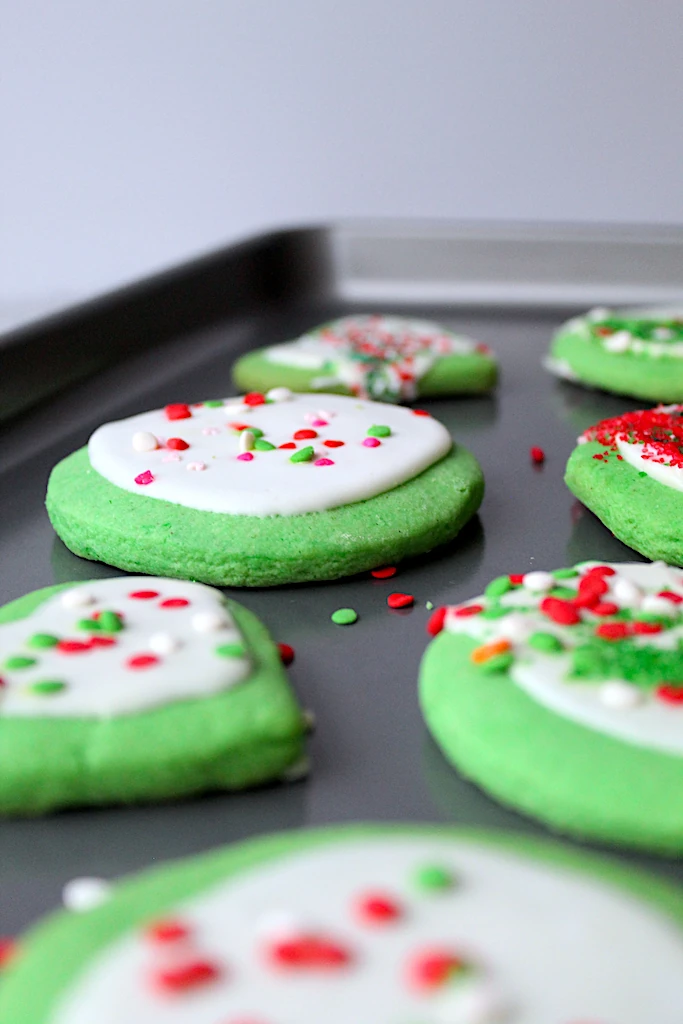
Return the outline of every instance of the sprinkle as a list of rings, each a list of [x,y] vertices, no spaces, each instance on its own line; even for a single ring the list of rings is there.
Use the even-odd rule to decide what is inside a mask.
[[[449,951],[431,950],[419,954],[413,958],[408,967],[408,978],[412,986],[420,990],[430,990],[443,987],[457,974],[461,973],[465,968],[465,962],[461,957]]]
[[[568,626],[575,625],[581,622],[581,618],[579,613],[575,606],[570,602],[559,598],[545,597],[539,606],[539,610],[553,621],[559,624]]]
[[[237,422],[228,422],[227,427],[235,431],[240,432],[244,430],[250,429],[250,425]]]
[[[401,609],[411,607],[414,603],[414,597],[411,595],[399,592],[390,594],[387,598],[387,605],[392,609]]]
[[[176,403],[165,406],[164,412],[168,420],[172,421],[190,418],[192,415],[188,405],[183,403]]]
[[[664,683],[656,688],[655,693],[657,698],[662,702],[674,705],[683,705],[683,685]]]
[[[508,592],[512,588],[512,584],[508,576],[501,576],[490,582],[486,587],[484,593],[487,598],[496,598],[501,596]]]
[[[140,654],[129,657],[125,663],[127,668],[137,670],[152,668],[159,664],[159,658],[153,654]]]
[[[470,660],[476,664],[483,664],[498,655],[508,653],[511,648],[510,641],[503,639],[477,647],[470,653]]]
[[[325,466],[334,465],[334,461],[328,458],[319,458],[313,462],[315,466]]]
[[[60,602],[62,607],[70,609],[74,608],[83,607],[88,605],[94,603],[95,599],[94,595],[84,587],[76,587],[76,588],[68,590],[61,595]]]
[[[544,653],[558,653],[564,650],[564,645],[554,634],[542,631],[538,631],[529,636],[527,642],[533,648]]]
[[[332,419],[336,416],[336,412],[325,410],[318,410],[317,414],[319,417],[328,421]]]
[[[634,707],[643,702],[643,695],[641,690],[637,687],[621,681],[611,681],[600,686],[599,691],[599,698],[602,704],[608,707],[620,710]]]
[[[97,619],[93,618],[94,619],[81,619],[76,624],[77,629],[89,631],[96,631],[102,629],[101,624],[98,617]]]
[[[323,442],[324,446],[331,448],[335,448],[343,446],[346,443],[340,440],[335,440],[329,439],[324,441]]]
[[[329,425],[327,421],[323,419],[317,418],[311,421],[311,425],[314,427],[325,427]]]
[[[222,400],[207,400],[203,403],[205,407],[210,408],[222,408],[225,402],[221,399]]]
[[[187,450],[190,446],[188,442],[181,438],[177,437],[174,437],[167,440],[166,445],[167,448],[176,451],[180,451]]]
[[[180,992],[189,990],[217,980],[221,972],[215,964],[207,960],[197,959],[186,964],[174,965],[154,972],[154,981],[157,987],[163,991]]]
[[[513,586],[518,586],[523,584],[525,574],[520,573],[518,574],[509,574],[508,578],[510,582]]]
[[[289,461],[295,463],[310,462],[314,457],[314,450],[312,446],[306,446],[291,456]]]
[[[262,452],[275,450],[275,445],[274,445],[266,440],[259,438],[255,440],[254,449]]]
[[[18,670],[31,667],[37,664],[37,659],[27,656],[18,655],[7,658],[4,663],[4,667],[8,670]]]
[[[149,648],[155,653],[161,655],[168,655],[173,653],[181,647],[181,641],[168,632],[158,632],[151,635],[148,641]]]
[[[281,661],[283,665],[288,666],[294,661],[295,655],[294,649],[289,644],[283,643],[278,643],[277,645]]]
[[[543,449],[539,447],[534,446],[530,448],[530,456],[532,463],[537,464],[543,464],[545,460],[545,453]]]
[[[379,893],[371,893],[360,898],[355,907],[355,912],[362,923],[373,925],[383,925],[397,921],[403,916],[403,910],[397,901],[386,895]]]
[[[196,631],[201,633],[214,632],[223,629],[229,625],[225,615],[218,611],[206,611],[197,613],[192,616],[191,622],[192,628]]]
[[[362,441],[363,446],[370,448],[375,448],[380,446],[381,442],[377,438],[371,437],[367,437]]]
[[[287,939],[273,944],[268,950],[269,958],[278,966],[296,969],[300,968],[315,969],[333,969],[343,967],[351,961],[351,954],[342,946],[320,937],[313,935],[305,935],[298,938]]]
[[[145,932],[145,938],[151,943],[164,946],[182,941],[189,938],[191,933],[189,927],[180,921],[175,919],[165,919],[160,921],[155,922],[148,926]]]
[[[155,435],[146,431],[139,431],[133,434],[132,441],[132,446],[135,451],[140,452],[146,452],[156,450],[159,446],[158,441]]]
[[[266,403],[266,398],[262,393],[256,392],[250,392],[244,396],[243,403],[248,406],[253,407],[259,406]]]
[[[660,591],[656,596],[660,598],[663,598],[672,602],[675,604],[681,604],[683,601],[683,597],[680,595],[671,591]]]
[[[295,449],[297,445],[293,442],[287,442],[278,446],[279,449]]]
[[[121,631],[124,627],[122,618],[118,613],[107,610],[100,613],[98,620],[100,627],[104,632],[113,633]]]
[[[149,600],[154,599],[160,596],[158,591],[152,590],[139,590],[128,593],[128,598],[135,600]]]
[[[18,943],[14,940],[8,937],[0,936],[0,970],[4,969],[17,954],[19,947]]]
[[[631,625],[632,632],[636,635],[644,635],[655,634],[663,631],[663,625],[658,622],[640,621],[636,620]]]
[[[196,461],[187,464],[186,469],[189,471],[202,471],[207,468],[205,463],[200,461]]]
[[[428,416],[431,414],[427,411],[422,409],[413,409],[413,414],[417,416]]]
[[[83,653],[92,649],[89,643],[81,641],[62,640],[56,645],[55,650],[61,653],[69,655]]]
[[[331,616],[332,622],[338,625],[347,625],[355,623],[358,619],[358,615],[354,609],[348,608],[340,608],[333,612]]]
[[[541,571],[532,571],[523,575],[523,585],[533,593],[539,593],[546,592],[554,586],[555,579],[552,573]]]
[[[94,877],[80,877],[67,882],[62,891],[62,901],[67,910],[77,913],[81,913],[89,911],[105,903],[110,898],[112,890],[111,884],[103,879]]]
[[[386,425],[372,425],[366,432],[369,437],[384,438],[391,436],[391,428]]]
[[[255,444],[256,438],[254,433],[251,429],[246,429],[240,433],[239,440],[239,447],[241,452],[247,452],[253,449]]]
[[[377,569],[371,571],[371,576],[377,579],[385,579],[390,578],[396,575],[397,571],[396,567],[390,566]]]
[[[429,619],[426,625],[426,629],[429,635],[435,636],[442,631],[444,627],[445,619],[447,612],[447,608],[443,606],[435,610]]]
[[[254,459],[254,455],[250,452],[247,451],[242,453],[235,458],[240,461],[249,462]]]
[[[478,614],[484,610],[483,606],[479,604],[472,605],[464,606],[455,609],[453,613],[455,617],[465,617]]]
[[[154,481],[154,477],[150,470],[146,470],[134,478],[134,482],[139,485],[146,485],[150,484]]]
[[[38,633],[32,636],[27,642],[27,646],[35,648],[49,648],[57,646],[59,642],[59,638],[50,634]]]
[[[668,599],[653,595],[646,595],[643,599],[641,605],[641,611],[657,615],[672,616],[677,615],[677,609],[675,604]]]
[[[623,622],[613,622],[611,623],[602,623],[597,626],[595,630],[595,634],[604,640],[613,641],[617,641],[623,639],[629,635],[629,627],[627,623]]]
[[[276,387],[269,390],[266,394],[266,399],[271,402],[280,402],[290,400],[292,397],[292,392],[289,388],[283,387]]]
[[[116,640],[112,637],[106,637],[95,635],[90,637],[89,642],[90,649],[97,648],[102,648],[114,646],[116,644]]]
[[[189,606],[190,602],[188,599],[182,598],[172,598],[166,599],[160,602],[160,607],[166,609],[175,609]]]
[[[60,692],[66,688],[66,683],[59,680],[45,680],[33,683],[30,688],[31,692],[40,695],[49,696]]]
[[[202,429],[202,434],[206,436],[215,436],[221,433],[220,428],[215,426],[207,427]]]
[[[593,614],[600,616],[611,616],[617,614],[620,609],[618,605],[613,602],[599,602],[590,609]]]
[[[559,580],[563,579],[574,578],[578,575],[578,570],[572,567],[567,568],[561,568],[553,571],[554,578]]]
[[[319,436],[315,430],[307,429],[302,429],[296,431],[293,435],[294,440],[305,440],[317,438]]]
[[[638,607],[642,601],[643,595],[639,587],[628,579],[624,577],[620,577],[613,583],[612,594],[622,607]]]
[[[215,648],[215,654],[221,657],[237,658],[244,657],[246,652],[243,643],[231,643],[229,644],[220,645]]]
[[[414,881],[417,888],[430,892],[441,891],[452,889],[455,885],[455,879],[452,873],[447,869],[439,865],[433,864],[427,864],[417,869],[414,876]]]
[[[163,463],[178,462],[182,461],[182,458],[179,453],[175,452],[171,452],[163,456],[162,461]]]

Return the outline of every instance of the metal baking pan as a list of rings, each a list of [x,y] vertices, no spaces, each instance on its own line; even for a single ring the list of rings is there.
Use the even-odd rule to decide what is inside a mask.
[[[393,582],[358,577],[334,583],[229,592],[264,619],[276,639],[292,644],[297,654],[290,676],[304,706],[313,709],[319,726],[311,742],[313,772],[308,780],[236,795],[217,795],[164,805],[69,812],[38,820],[0,822],[0,934],[14,934],[59,903],[62,884],[81,874],[113,877],[175,857],[272,830],[352,820],[448,821],[544,834],[544,829],[494,803],[448,767],[424,728],[416,700],[416,671],[427,640],[425,602],[455,602],[479,593],[487,581],[502,572],[561,566],[582,558],[629,559],[637,557],[576,503],[562,482],[564,464],[578,433],[592,421],[631,408],[632,402],[551,379],[539,362],[555,326],[564,318],[593,304],[683,302],[683,230],[667,229],[348,223],[328,227],[291,230],[260,237],[0,338],[0,402],[6,419],[0,429],[0,603],[49,584],[119,574],[115,569],[77,559],[55,538],[42,504],[50,467],[75,448],[102,422],[175,401],[190,401],[233,394],[229,371],[236,356],[257,346],[290,338],[319,321],[351,311],[398,311],[428,316],[491,344],[500,357],[503,380],[491,397],[440,400],[425,403],[480,460],[488,490],[480,514],[451,546],[403,566]],[[619,852],[618,857],[683,881],[682,864]],[[384,598],[394,588],[416,595],[415,608],[391,613]],[[328,616],[339,606],[354,606],[361,618],[353,627],[335,627]],[[528,454],[531,445],[543,446],[548,458],[543,468],[532,467]]]

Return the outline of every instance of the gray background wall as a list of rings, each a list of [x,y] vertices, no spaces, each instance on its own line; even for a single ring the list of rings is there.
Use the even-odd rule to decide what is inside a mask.
[[[0,305],[13,312],[101,290],[266,226],[347,216],[399,216],[683,222],[682,0],[263,0],[60,0],[5,0],[0,15],[0,108],[2,151],[0,162]]]

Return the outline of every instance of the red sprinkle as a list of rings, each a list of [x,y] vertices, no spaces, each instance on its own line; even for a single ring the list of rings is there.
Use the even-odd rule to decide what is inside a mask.
[[[431,414],[427,411],[422,409],[414,409],[412,414],[419,416],[428,416]]]
[[[643,635],[654,634],[662,632],[663,628],[662,623],[642,621],[636,621],[631,624],[632,632],[637,635]]]
[[[141,473],[134,478],[134,482],[139,485],[148,485],[154,482],[154,477],[150,470],[148,470]]]
[[[508,577],[509,580],[512,585],[520,585],[523,583],[524,575],[525,574],[519,573],[515,574],[509,574]]]
[[[441,632],[444,626],[445,618],[447,611],[447,607],[443,606],[435,610],[430,617],[427,623],[426,628],[429,635],[434,636]]]
[[[396,921],[402,917],[403,912],[399,903],[391,898],[382,894],[368,894],[359,901],[355,909],[358,916],[363,923],[381,925]]]
[[[184,403],[176,403],[165,406],[165,413],[168,420],[179,420],[189,418],[193,415],[192,414],[188,405]]]
[[[679,685],[665,683],[658,686],[655,691],[657,698],[666,703],[676,705],[683,705],[683,685]]]
[[[484,610],[484,606],[477,604],[461,607],[454,610],[453,614],[457,617],[465,617],[478,614]]]
[[[146,930],[145,935],[147,939],[156,944],[161,944],[165,945],[187,939],[190,935],[190,928],[179,920],[169,919],[165,919],[152,923]]]
[[[414,597],[408,594],[397,592],[390,594],[387,598],[387,605],[392,609],[400,609],[409,607],[414,604]]]
[[[658,593],[657,597],[665,598],[673,603],[678,604],[683,603],[683,597],[671,591],[663,591]]]
[[[559,598],[547,597],[539,605],[540,611],[553,621],[559,624],[572,626],[578,624],[581,620],[579,613],[572,602]]]
[[[173,992],[181,992],[198,987],[218,979],[221,973],[217,965],[208,960],[197,959],[182,965],[174,966],[159,970],[154,973],[154,980],[157,987],[164,991]]]
[[[89,642],[74,640],[62,640],[55,646],[55,650],[68,655],[82,653],[91,649],[91,646]]]
[[[597,576],[601,577],[608,576],[616,575],[616,570],[610,566],[602,565],[591,567],[585,574],[584,579],[591,576]]]
[[[160,596],[158,591],[152,590],[138,590],[128,594],[128,599],[139,600],[150,600]]]
[[[310,429],[299,429],[293,435],[294,440],[302,440],[313,439],[318,437],[317,431]]]
[[[535,446],[530,448],[530,453],[531,461],[535,464],[540,464],[544,463],[545,459],[545,453],[543,449]]]
[[[579,581],[577,597],[573,599],[573,603],[578,607],[592,608],[599,603],[600,599],[609,589],[608,585],[603,578],[597,575],[587,575]]]
[[[333,440],[329,439],[322,442],[324,445],[330,448],[335,448],[339,447],[344,446],[345,442],[338,440]]]
[[[286,666],[290,665],[294,661],[295,653],[294,648],[285,643],[278,643],[277,645],[282,663]]]
[[[344,947],[325,939],[315,936],[303,936],[299,938],[283,940],[272,945],[269,950],[269,955],[272,961],[280,966],[292,969],[335,969],[347,965],[351,959],[351,955]]]
[[[465,966],[462,958],[449,952],[435,950],[418,954],[409,965],[409,979],[413,986],[421,990],[431,990],[445,985],[455,973],[461,970]]]
[[[396,575],[397,571],[396,567],[390,566],[370,571],[373,578],[380,579],[385,579],[390,578]]]
[[[592,606],[591,610],[595,615],[604,616],[608,616],[616,614],[619,610],[619,606],[612,602],[601,602]]]
[[[256,392],[252,392],[245,395],[243,399],[243,403],[251,407],[259,406],[266,403],[266,398],[262,393]]]
[[[278,446],[279,449],[295,449],[297,445],[293,442],[288,442]]]
[[[96,635],[90,637],[89,646],[92,648],[104,648],[114,646],[116,642],[115,638]]]
[[[190,604],[190,601],[184,598],[169,598],[160,602],[160,608],[171,609],[186,607]]]
[[[240,423],[234,422],[230,422],[226,425],[231,429],[240,432],[244,430],[249,429],[249,424]]]
[[[153,667],[159,663],[160,659],[154,655],[148,654],[140,654],[128,658],[126,662],[126,667],[130,669],[145,669]]]
[[[18,952],[18,942],[12,938],[0,936],[0,969],[5,968]]]
[[[605,640],[614,641],[620,640],[628,636],[630,631],[627,623],[623,622],[615,622],[611,623],[602,623],[596,627],[595,634]]]
[[[173,450],[185,450],[190,447],[189,443],[182,439],[173,437],[169,439],[166,443],[166,447]]]

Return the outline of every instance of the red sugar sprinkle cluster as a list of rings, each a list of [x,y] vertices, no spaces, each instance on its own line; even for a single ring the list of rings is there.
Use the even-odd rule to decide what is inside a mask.
[[[621,416],[603,420],[583,433],[583,437],[589,441],[595,441],[608,447],[606,453],[597,453],[593,457],[602,460],[609,457],[610,452],[616,452],[616,440],[647,445],[643,455],[644,459],[683,468],[683,406],[676,406],[673,411],[665,412],[658,409],[629,412]]]

